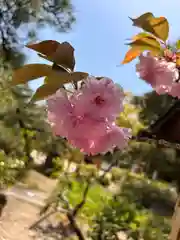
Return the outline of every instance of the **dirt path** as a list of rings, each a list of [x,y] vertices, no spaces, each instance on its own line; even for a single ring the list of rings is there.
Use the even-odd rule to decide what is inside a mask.
[[[5,191],[6,195],[8,198],[8,203],[3,212],[3,214],[0,219],[0,240],[39,240],[50,239],[45,237],[45,238],[34,232],[29,231],[29,227],[36,221],[38,220],[39,216],[38,217],[40,207],[44,205],[43,204],[45,199],[50,193],[54,187],[56,183],[49,179],[34,171],[30,171],[29,178],[40,190],[33,190],[16,186],[10,189]],[[44,187],[44,192],[43,190]]]
[[[30,232],[28,228],[33,222],[37,220],[39,209],[39,208],[34,205],[30,204],[26,202],[22,202],[21,200],[18,200],[13,197],[8,197],[8,203],[6,207],[0,220],[0,240],[32,240],[32,237],[30,236]]]

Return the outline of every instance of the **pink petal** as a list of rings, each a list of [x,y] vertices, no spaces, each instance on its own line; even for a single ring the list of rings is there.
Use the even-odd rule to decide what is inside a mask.
[[[171,90],[169,91],[169,95],[171,95],[171,96],[180,98],[180,83],[174,83],[172,86]]]
[[[158,94],[163,94],[168,92],[171,87],[171,86],[179,77],[179,73],[177,68],[176,70],[176,64],[172,62],[168,62],[164,59],[159,59],[155,57],[153,57],[149,55],[145,56],[141,55],[139,58],[139,62],[136,66],[136,71],[139,73],[139,77],[144,80],[148,83],[155,89]]]
[[[100,80],[95,79],[97,78],[90,77],[88,79],[83,82],[85,83],[83,86],[81,90],[76,93],[73,97],[74,97],[73,101],[77,108],[78,113],[84,112],[85,111],[89,113],[92,117],[97,118],[103,118],[114,117],[114,118],[123,110],[123,106],[124,94],[120,88],[114,84],[112,80],[107,78],[104,78]]]

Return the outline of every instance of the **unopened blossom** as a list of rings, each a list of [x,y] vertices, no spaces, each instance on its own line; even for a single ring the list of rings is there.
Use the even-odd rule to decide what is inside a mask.
[[[79,148],[82,152],[93,155],[99,153],[104,153],[108,151],[112,151],[115,147],[123,148],[126,146],[130,136],[128,131],[125,129],[117,127],[114,122],[115,118],[122,109],[122,103],[124,96],[122,90],[116,86],[114,84],[111,79],[106,79],[98,80],[92,77],[86,81],[85,80],[82,88],[73,92],[72,94],[68,95],[64,89],[59,90],[47,100],[48,119],[52,127],[54,134],[60,136],[64,137],[75,147]]]
[[[81,89],[73,96],[75,97],[74,102],[79,105],[79,111],[88,111],[91,116],[95,118],[100,118],[98,117],[107,118],[112,118],[117,117],[119,113],[123,111],[123,106],[124,94],[121,88],[115,85],[111,79],[107,78],[103,78],[100,80],[98,80],[94,77],[87,77],[89,78],[85,79]]]
[[[139,62],[136,66],[136,70],[139,75],[140,78],[144,80],[148,83],[154,88],[157,93],[162,94],[169,92],[173,83],[179,78],[179,73],[175,63],[173,62],[168,62],[164,59],[159,59],[155,57],[154,57],[149,54],[150,55],[143,56],[142,54],[139,58]]]

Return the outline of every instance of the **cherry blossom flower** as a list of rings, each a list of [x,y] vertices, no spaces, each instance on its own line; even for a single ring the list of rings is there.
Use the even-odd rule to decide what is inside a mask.
[[[100,80],[98,80],[94,77],[87,77],[89,78],[85,79],[81,89],[73,96],[75,100],[73,100],[75,104],[78,104],[78,108],[80,112],[88,111],[91,116],[95,118],[100,118],[98,117],[107,118],[111,118],[113,119],[118,116],[119,113],[122,112],[123,108],[123,104],[124,94],[121,88],[115,85],[111,79],[107,78],[103,78]]]
[[[94,138],[98,135],[98,136],[105,133],[106,129],[106,121],[105,121],[101,119],[93,119],[88,113],[84,112],[80,115],[77,113],[79,113],[78,109],[80,105],[74,105],[71,101],[72,99],[68,97],[67,93],[62,89],[61,89],[57,91],[55,95],[51,96],[47,101],[48,109],[48,117],[49,121],[52,125],[53,132],[57,135],[62,136],[68,138],[71,136],[71,138],[77,135],[81,136],[81,134],[86,136],[90,136]]]
[[[52,127],[54,134],[64,137],[66,137],[66,131],[65,124],[69,114],[72,112],[72,107],[71,103],[68,98],[66,91],[64,89],[60,89],[53,95],[48,98],[47,102],[47,106],[48,114],[47,112],[48,120],[49,122]]]
[[[121,128],[115,125],[115,123],[112,123],[110,128],[109,125],[106,132],[103,136],[98,136],[94,139],[86,138],[82,138],[70,139],[70,143],[74,146],[78,147],[83,152],[90,155],[95,155],[100,153],[103,154],[107,152],[111,152],[113,151],[115,147],[117,147],[122,150],[123,149],[126,147],[127,147],[128,141],[131,136],[131,132],[130,129],[125,128]]]
[[[168,62],[164,59],[159,59],[150,55],[147,54],[146,56],[141,55],[139,58],[139,62],[136,66],[136,70],[139,74],[139,77],[144,80],[152,86],[158,94],[162,94],[170,92],[172,84],[179,78],[179,73],[175,63],[173,62]]]
[[[68,95],[64,89],[59,90],[47,100],[48,119],[52,127],[52,129],[55,135],[65,137],[71,144],[87,154],[93,154],[104,153],[108,151],[112,151],[116,146],[121,149],[126,146],[130,136],[129,130],[120,128],[115,125],[115,119],[118,114],[123,108],[122,102],[124,97],[122,90],[116,86],[114,84],[110,79],[105,78],[101,80],[98,80],[93,77],[92,78],[85,80],[82,88],[73,92],[72,94]]]
[[[176,82],[178,83],[174,83],[168,93],[170,95],[174,97],[180,98],[180,83]]]

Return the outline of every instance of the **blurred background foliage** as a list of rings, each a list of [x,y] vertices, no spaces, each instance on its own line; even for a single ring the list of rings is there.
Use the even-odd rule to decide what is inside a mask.
[[[45,24],[50,24],[57,27],[59,31],[68,31],[71,27],[75,20],[74,9],[70,0],[40,0],[36,1],[32,0],[0,1],[0,103],[0,188],[4,188],[21,180],[29,169],[33,169],[53,179],[59,179],[55,192],[48,198],[47,202],[56,199],[64,206],[62,200],[58,198],[58,193],[65,191],[65,195],[72,206],[80,201],[87,181],[94,179],[94,183],[89,190],[86,203],[78,215],[80,221],[86,221],[89,225],[89,234],[92,239],[117,239],[117,234],[123,232],[133,239],[143,238],[147,240],[160,239],[167,239],[170,227],[169,222],[180,186],[180,156],[179,151],[169,148],[159,148],[154,144],[142,142],[131,141],[126,149],[121,152],[116,152],[117,164],[103,177],[95,165],[84,160],[84,156],[77,150],[71,148],[64,139],[54,137],[51,132],[46,120],[46,108],[44,104],[27,103],[32,96],[32,91],[28,85],[18,86],[9,89],[9,82],[11,78],[13,69],[24,63],[25,57],[21,51],[22,44],[26,41],[35,41],[37,30]],[[140,130],[147,127],[167,110],[174,103],[170,96],[159,96],[153,91],[140,96],[135,96],[126,92],[124,111],[117,119],[117,125],[131,128],[134,135]],[[111,152],[99,158],[103,168],[108,168],[115,156]],[[74,163],[75,170],[69,174],[69,178],[64,174],[65,170],[63,170]],[[21,39],[19,34],[22,29],[27,29],[25,38]],[[33,156],[35,150],[42,157]]]

